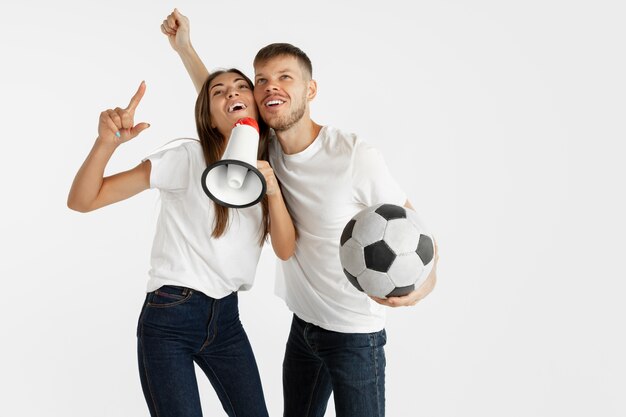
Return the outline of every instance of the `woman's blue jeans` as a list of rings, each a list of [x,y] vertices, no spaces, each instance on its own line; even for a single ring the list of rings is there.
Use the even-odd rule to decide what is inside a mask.
[[[143,391],[152,417],[201,417],[202,413],[198,388],[194,366],[194,362],[205,372],[228,416],[268,417],[258,368],[250,344],[239,318],[237,292],[221,299],[214,299],[196,291],[184,287],[164,286],[154,292],[148,293],[139,320],[137,333],[139,370]]]
[[[284,357],[283,370],[284,417],[320,417],[324,416],[331,391],[334,395],[336,417],[385,417],[385,369],[386,363],[384,349],[386,342],[386,333],[384,329],[373,333],[341,333],[327,330],[306,322],[294,315]]]

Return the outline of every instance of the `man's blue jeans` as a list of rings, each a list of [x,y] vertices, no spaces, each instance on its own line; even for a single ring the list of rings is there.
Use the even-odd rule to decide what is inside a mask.
[[[237,292],[221,299],[213,299],[199,292],[184,287],[164,286],[158,290],[148,293],[140,317],[137,331],[139,368],[142,387],[152,417],[200,417],[202,413],[194,366],[194,361],[204,371],[215,390],[228,416],[268,417],[257,365],[248,339],[239,318]]]
[[[320,417],[324,415],[331,392],[333,392],[337,417],[383,417],[385,408],[384,386],[385,374],[385,361],[384,346],[386,342],[386,334],[384,329],[373,333],[341,333],[326,330],[302,320],[294,315],[290,334],[287,343],[283,367],[284,417]]]

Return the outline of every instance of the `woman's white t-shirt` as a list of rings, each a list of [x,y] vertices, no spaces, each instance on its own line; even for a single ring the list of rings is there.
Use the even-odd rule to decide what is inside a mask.
[[[193,140],[175,147],[158,152],[143,159],[151,161],[150,188],[160,190],[161,204],[152,251],[147,291],[153,291],[164,285],[174,285],[192,288],[214,298],[222,298],[235,291],[251,289],[262,247],[260,246],[262,213],[261,204],[242,209],[229,209],[229,222],[225,233],[220,238],[213,238],[214,203],[206,196],[201,185],[201,177],[206,165],[199,141]]]

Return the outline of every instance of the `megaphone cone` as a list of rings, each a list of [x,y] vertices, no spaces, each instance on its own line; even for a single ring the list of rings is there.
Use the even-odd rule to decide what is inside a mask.
[[[225,151],[221,160],[210,165],[204,170],[201,181],[202,187],[207,196],[220,205],[233,208],[242,208],[251,206],[261,201],[266,191],[266,183],[263,176],[256,167],[259,139],[259,131],[257,121],[251,118],[244,118],[237,121],[233,128]]]

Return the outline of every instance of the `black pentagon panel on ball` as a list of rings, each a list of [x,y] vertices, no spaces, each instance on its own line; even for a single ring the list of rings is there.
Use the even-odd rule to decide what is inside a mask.
[[[415,286],[413,284],[408,286],[402,287],[396,287],[393,291],[389,293],[386,297],[393,297],[404,296],[408,294],[414,290]]]
[[[402,218],[406,218],[406,212],[403,207],[391,204],[384,204],[374,211],[379,215],[389,221],[390,220]]]
[[[434,246],[432,240],[429,236],[421,234],[419,239],[418,246],[416,252],[422,261],[424,265],[429,264],[433,258],[434,254]]]
[[[379,241],[364,247],[364,255],[366,267],[369,269],[380,272],[387,272],[393,263],[396,256],[389,246],[383,241]]]
[[[352,237],[352,232],[356,223],[356,219],[351,219],[346,225],[343,230],[340,240],[340,246],[343,246],[347,240],[348,241]]]
[[[343,271],[350,283],[359,290],[359,291],[364,292],[362,288],[358,282],[356,277],[355,277],[348,272],[344,269],[343,270]]]

